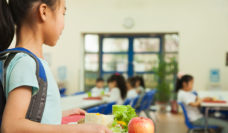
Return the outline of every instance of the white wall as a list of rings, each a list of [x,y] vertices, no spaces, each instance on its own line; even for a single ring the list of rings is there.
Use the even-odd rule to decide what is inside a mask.
[[[83,79],[82,75],[83,71],[83,42],[81,33],[88,32],[111,32],[115,33],[124,32],[130,33],[139,32],[179,32],[181,38],[179,51],[180,71],[189,73],[195,76],[196,79],[195,88],[200,89],[205,89],[208,87],[209,79],[209,70],[212,68],[219,68],[221,71],[221,84],[223,89],[228,89],[228,67],[225,67],[225,52],[228,52],[228,0],[67,0],[67,13],[65,30],[60,40],[55,48],[49,48],[45,47],[45,51],[52,53],[52,65],[51,67],[55,74],[58,66],[65,65],[68,67],[68,78],[69,88],[68,93],[76,92],[83,84]],[[135,21],[135,25],[133,29],[128,30],[123,28],[122,24],[125,17],[132,17]]]

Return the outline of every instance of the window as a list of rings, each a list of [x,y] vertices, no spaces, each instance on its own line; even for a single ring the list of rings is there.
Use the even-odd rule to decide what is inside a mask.
[[[85,85],[86,91],[94,87],[95,83],[97,77],[102,77],[106,80],[111,75],[115,73],[123,74],[126,78],[131,77],[137,75],[144,77],[145,83],[147,88],[155,88],[158,82],[154,74],[153,69],[158,66],[161,54],[164,53],[165,55],[165,61],[170,62],[174,59],[177,60],[178,58],[178,52],[179,38],[177,32],[172,34],[157,34],[149,35],[151,34],[133,35],[119,35],[115,34],[111,35],[101,34],[85,34],[84,38],[85,46]],[[168,75],[168,79],[172,82],[175,78],[174,75]]]
[[[85,76],[84,74],[85,80],[85,84],[86,90],[94,86],[96,79],[99,75],[99,62],[98,64],[99,58],[99,36],[97,35],[85,35],[84,37],[85,49],[84,62],[84,66]]]

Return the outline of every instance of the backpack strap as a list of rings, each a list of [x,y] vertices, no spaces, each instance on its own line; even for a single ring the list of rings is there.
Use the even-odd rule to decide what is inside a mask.
[[[6,58],[4,63],[3,66],[3,72],[2,70],[3,74],[3,75],[2,79],[3,77],[2,82],[3,92],[6,86],[6,78],[5,80],[6,76],[6,71],[8,66],[13,58],[15,57],[16,53],[10,53]]]
[[[39,86],[39,90],[37,94],[33,96],[32,96],[30,104],[25,118],[35,122],[39,122],[40,123],[42,118],[45,106],[47,93],[47,80],[45,71],[43,66],[39,58],[31,52],[28,50],[24,48],[15,48],[13,49],[9,49],[4,51],[0,53],[0,58],[6,58],[4,65],[3,74],[4,74],[3,83],[3,88],[5,88],[5,81],[4,79],[6,75],[6,71],[8,66],[10,62],[17,53],[24,53],[28,55],[34,59],[36,63],[36,75],[38,82]]]
[[[0,101],[1,99],[0,104],[0,130],[1,128],[1,123],[4,109],[6,101],[6,100],[3,89],[2,83],[0,81]]]
[[[3,73],[2,79],[3,77],[2,81],[4,82],[0,82],[0,101],[1,99],[0,106],[0,125],[1,127],[1,123],[4,110],[6,102],[6,96],[5,98],[4,87],[2,86],[5,86],[5,82],[6,84],[4,77],[6,77],[6,71],[5,71],[10,62],[5,61],[3,68],[2,74]],[[10,54],[7,58],[6,60],[7,60],[11,59],[10,60],[16,55],[14,54]],[[2,57],[4,58],[0,59],[1,60],[5,59],[7,57]]]

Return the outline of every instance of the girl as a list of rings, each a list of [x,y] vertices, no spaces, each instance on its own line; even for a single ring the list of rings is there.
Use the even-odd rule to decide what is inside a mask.
[[[133,78],[128,78],[126,85],[127,87],[127,98],[134,98],[138,96],[137,92],[135,88],[135,79]]]
[[[138,94],[144,93],[145,86],[143,77],[137,76],[133,77],[135,78],[135,87],[137,91]]]
[[[190,120],[194,125],[205,126],[205,119],[201,113],[200,112],[198,108],[200,105],[202,100],[194,94],[192,90],[193,90],[194,78],[190,75],[185,75],[178,80],[176,86],[176,90],[178,93],[178,101],[183,103],[185,106]],[[228,122],[221,120],[213,118],[208,118],[208,123],[209,125],[218,126],[222,128],[224,128],[223,129],[222,133],[228,133],[228,126],[227,128]],[[208,99],[207,97],[206,99]]]
[[[94,97],[98,97],[102,95],[102,92],[104,92],[104,80],[101,78],[97,78],[96,82],[96,86],[95,87],[91,89],[92,95]]]
[[[123,104],[123,100],[125,99],[127,91],[126,86],[125,80],[123,76],[118,74],[114,74],[116,75],[112,75],[108,80],[109,92],[110,90],[108,97],[107,97],[104,99],[108,102],[118,102],[116,103],[120,105]]]
[[[0,0],[0,51],[7,49],[11,43],[15,32],[15,26],[16,28],[16,47],[22,47],[34,53],[41,61],[44,67],[47,76],[48,86],[46,102],[41,124],[25,119],[26,113],[28,109],[32,95],[36,94],[39,89],[35,73],[36,69],[35,61],[29,56],[19,52],[11,61],[6,71],[6,83],[5,90],[7,101],[3,116],[1,131],[3,133],[111,133],[108,129],[102,126],[90,124],[74,125],[60,125],[61,123],[62,114],[60,106],[60,97],[56,82],[53,77],[47,63],[43,58],[43,49],[42,51],[43,44],[50,46],[55,46],[58,39],[64,27],[64,16],[66,11],[65,0],[7,0]],[[79,109],[63,113],[65,116],[73,113],[80,114],[84,114],[85,112]]]

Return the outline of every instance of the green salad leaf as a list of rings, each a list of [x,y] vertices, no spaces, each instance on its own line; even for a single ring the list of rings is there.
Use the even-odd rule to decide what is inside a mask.
[[[137,117],[136,113],[134,107],[133,109],[130,105],[124,106],[126,105],[114,105],[113,108],[114,121],[113,124],[113,129],[117,129],[118,131],[118,128],[119,124],[122,128],[122,129],[121,133],[124,133],[128,131],[128,124],[132,118]]]

